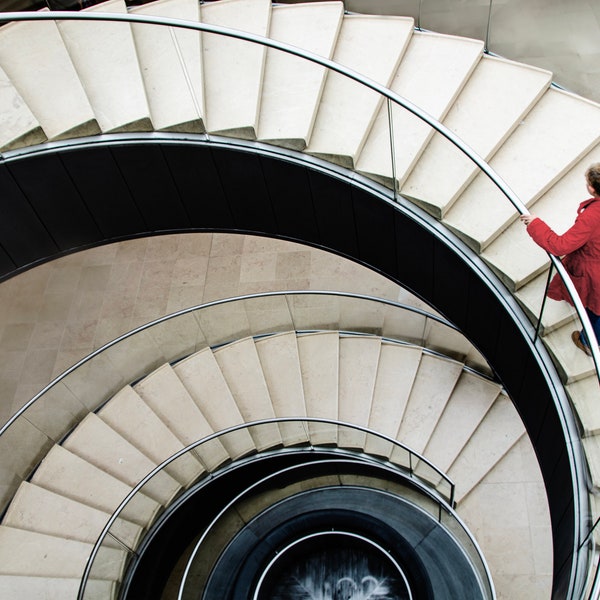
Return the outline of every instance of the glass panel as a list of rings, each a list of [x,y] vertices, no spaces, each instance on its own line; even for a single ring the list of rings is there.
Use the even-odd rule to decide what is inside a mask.
[[[295,331],[300,331],[316,329],[336,329],[340,319],[340,298],[335,296],[329,296],[313,294],[288,295],[288,302],[293,319],[294,327]]]
[[[150,329],[150,334],[157,347],[161,348],[164,357],[170,362],[174,362],[195,353],[195,352],[204,348],[207,344],[204,335],[197,318],[196,313],[190,312],[167,320],[157,324]]]

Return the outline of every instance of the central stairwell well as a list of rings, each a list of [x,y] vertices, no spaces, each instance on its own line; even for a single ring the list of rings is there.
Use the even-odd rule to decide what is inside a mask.
[[[352,257],[407,285],[447,315],[476,343],[500,377],[522,417],[539,458],[546,483],[555,539],[554,595],[567,598],[584,586],[576,564],[585,561],[587,503],[575,420],[568,400],[577,408],[593,489],[596,481],[596,374],[592,363],[570,346],[570,331],[578,325],[577,316],[560,306],[551,306],[541,318],[542,346],[526,316],[538,321],[548,256],[530,247],[518,223],[518,212],[490,182],[487,162],[475,166],[446,141],[446,137],[462,137],[499,173],[524,203],[542,214],[559,213],[564,222],[572,219],[562,207],[563,197],[579,197],[579,177],[588,163],[598,161],[598,106],[550,86],[550,73],[482,54],[481,42],[415,31],[411,19],[344,15],[339,2],[275,7],[264,1],[224,0],[199,6],[195,1],[161,0],[130,11],[135,23],[127,24],[123,2],[110,1],[91,9],[124,16],[120,23],[77,22],[74,14],[58,22],[14,23],[0,29],[0,65],[5,86],[2,97],[2,180],[13,226],[1,234],[5,275],[62,252],[121,237],[195,229],[219,229],[258,232],[312,243]],[[326,57],[316,65],[263,47],[174,27],[170,33],[142,21],[146,14],[204,22],[204,28],[233,27],[295,45]],[[402,95],[417,106],[416,117],[382,98]],[[341,75],[350,69],[375,82],[366,87]],[[448,129],[439,134],[423,121],[441,119]],[[18,229],[37,232],[25,248]],[[41,72],[36,51],[52,58]],[[201,164],[202,193],[198,194],[198,168]],[[339,402],[354,419],[364,418]],[[408,201],[440,220],[438,224]],[[115,224],[113,210],[125,217]],[[393,194],[372,181],[393,187]],[[149,130],[174,133],[142,135]],[[56,222],[56,210],[67,218]],[[562,381],[550,363],[553,357]],[[377,60],[368,57],[375,47]]]

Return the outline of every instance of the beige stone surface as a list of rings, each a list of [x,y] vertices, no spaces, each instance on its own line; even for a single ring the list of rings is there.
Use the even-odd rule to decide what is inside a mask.
[[[346,166],[352,166],[359,153],[383,99],[379,94],[337,73],[329,72],[307,153],[331,159]],[[401,18],[387,20],[376,17],[356,15],[346,15],[343,21],[333,58],[337,62],[383,85],[387,85],[391,81],[412,33],[413,19]],[[352,128],[347,127],[346,123],[354,123]]]
[[[93,110],[102,132],[123,131],[146,131],[151,129],[150,114],[130,25],[126,23],[83,21],[58,21],[58,28]],[[124,0],[109,0],[85,10],[92,12],[126,13],[127,9]],[[122,90],[119,95],[114,95],[114,89]]]
[[[0,39],[0,64],[16,89],[42,127],[47,138],[52,139],[64,137],[67,133],[76,131],[83,135],[90,135],[100,132],[95,116],[55,23],[50,21],[16,23],[3,27]],[[55,101],[48,102],[49,97]]]
[[[260,97],[266,49],[258,45],[217,35],[205,34],[203,38],[203,59],[205,78],[212,83],[206,90],[206,127],[210,132],[228,134],[251,139],[255,139],[260,103]],[[271,0],[226,0],[215,3],[206,3],[201,6],[201,20],[206,23],[219,25],[248,32],[265,37],[269,34]]]
[[[363,427],[368,427],[379,363],[381,343],[380,338],[368,336],[362,337],[347,337],[341,336],[339,344],[339,373],[338,420],[359,425]],[[365,447],[365,433],[343,429],[338,436],[338,442],[341,446],[361,449]]]
[[[203,119],[205,113],[203,75],[201,57],[201,32],[185,30],[181,28],[174,29],[133,23],[131,27],[137,55],[146,92],[153,127],[157,130],[180,130],[202,132],[204,128]],[[193,0],[162,0],[149,4],[130,8],[129,13],[138,15],[157,16],[199,22],[199,4]]]
[[[483,42],[415,31],[411,37],[408,47],[389,87],[394,92],[436,119],[442,120],[479,60],[483,50]],[[434,131],[431,127],[400,106],[394,105],[391,112],[392,126],[395,141],[394,146],[395,173],[400,187],[414,165]],[[390,118],[387,103],[383,102],[356,165],[358,171],[390,180],[393,176],[390,135]]]
[[[318,105],[327,75],[325,68],[274,49],[268,49],[262,90],[258,132],[258,139],[301,150],[305,147],[310,137]],[[304,4],[296,6],[273,6],[269,35],[271,39],[302,48],[326,58],[331,57],[342,21],[343,7],[342,2],[322,2],[318,4]]]

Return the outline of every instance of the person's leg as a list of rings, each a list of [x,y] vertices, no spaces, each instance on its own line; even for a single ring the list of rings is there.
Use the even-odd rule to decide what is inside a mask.
[[[597,342],[600,342],[600,315],[597,315],[587,308],[586,307],[586,311],[595,334]],[[583,329],[580,334],[580,340],[584,345],[590,347],[586,336]]]

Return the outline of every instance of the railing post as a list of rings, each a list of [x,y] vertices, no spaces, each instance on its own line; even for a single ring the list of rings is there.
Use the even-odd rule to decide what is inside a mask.
[[[389,125],[390,148],[391,158],[393,185],[394,201],[397,202],[398,200],[398,189],[396,170],[395,148],[393,123],[392,104],[391,99],[387,97],[388,126]]]
[[[532,342],[536,343],[540,333],[542,325],[542,318],[545,308],[547,301],[547,295],[550,283],[552,278],[553,272],[553,264],[551,261],[546,283],[543,297],[542,302],[539,313],[534,337]]]

